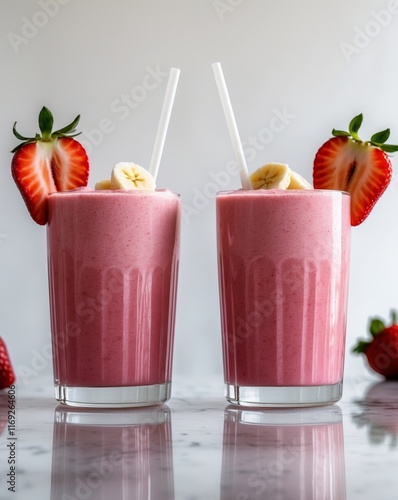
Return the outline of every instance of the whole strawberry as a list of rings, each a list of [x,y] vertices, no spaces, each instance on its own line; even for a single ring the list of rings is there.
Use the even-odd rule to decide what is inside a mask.
[[[15,379],[15,375],[11,364],[6,346],[4,341],[0,336],[0,390],[7,388],[14,383]]]
[[[358,344],[353,348],[353,352],[365,354],[369,365],[374,371],[382,375],[389,380],[398,380],[398,331],[397,316],[394,310],[391,314],[391,326],[386,327],[381,319],[375,318],[371,320],[369,329],[372,337],[370,341],[359,340]]]
[[[351,225],[356,226],[363,222],[387,187],[392,177],[392,166],[387,153],[398,152],[398,145],[385,144],[390,135],[389,128],[373,135],[369,141],[361,141],[358,132],[363,120],[363,115],[359,114],[350,121],[349,132],[332,129],[333,138],[329,139],[318,151],[314,160],[313,179],[314,189],[331,189],[349,192],[351,197]]]
[[[23,136],[17,132],[15,123],[13,129],[14,135],[23,143],[12,150],[13,156],[11,168],[13,177],[20,191],[31,216],[38,224],[45,225],[48,219],[47,208],[48,195],[53,192],[69,190],[87,185],[89,169],[89,162],[86,152],[81,144],[72,137],[79,135],[74,132],[81,116],[76,117],[74,121],[67,126],[56,131],[52,132],[53,124],[53,114],[44,106],[39,113],[39,126],[41,133],[31,138]]]

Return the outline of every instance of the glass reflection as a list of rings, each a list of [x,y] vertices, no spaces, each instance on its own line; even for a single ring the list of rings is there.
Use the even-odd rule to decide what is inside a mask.
[[[342,500],[346,497],[343,429],[341,409],[336,405],[330,407],[293,410],[245,410],[230,406],[225,409],[221,487],[221,500],[233,499],[242,500],[267,499],[276,500],[290,498],[305,500],[317,499]]]
[[[164,405],[147,409],[90,411],[77,409],[70,410],[60,406],[55,409],[54,422],[51,492],[51,500],[70,500],[94,498],[98,500],[129,500],[133,499],[142,500],[174,500],[174,488],[171,423],[171,413],[168,407]]]
[[[384,381],[371,385],[367,390],[363,400],[358,402],[361,406],[362,412],[353,414],[353,420],[357,427],[367,427],[368,433],[368,438],[370,443],[376,445],[383,443],[387,443],[392,448],[396,447],[398,442],[398,381]]]

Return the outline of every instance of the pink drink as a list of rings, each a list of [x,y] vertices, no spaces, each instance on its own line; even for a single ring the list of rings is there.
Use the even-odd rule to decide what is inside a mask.
[[[151,404],[168,399],[170,391],[179,247],[180,198],[169,191],[96,191],[82,189],[69,192],[52,194],[49,198],[48,244],[50,295],[56,396],[61,402],[78,405],[129,406],[133,404]]]
[[[217,197],[219,271],[225,379],[228,399],[235,402],[243,398],[248,403],[267,404],[254,388],[270,388],[266,396],[271,404],[313,404],[338,400],[341,396],[341,386],[343,375],[349,259],[350,219],[350,196],[342,192],[318,190],[260,190],[220,193]],[[311,396],[289,389],[284,397],[281,388],[312,386]],[[318,394],[327,386],[332,394]],[[248,388],[246,396],[241,395],[243,388]]]

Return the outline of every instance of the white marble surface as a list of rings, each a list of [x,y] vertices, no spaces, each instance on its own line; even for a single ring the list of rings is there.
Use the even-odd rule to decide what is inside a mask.
[[[223,388],[220,380],[208,381],[200,387],[195,381],[175,381],[172,398],[166,406],[156,408],[89,413],[58,407],[52,395],[51,381],[47,377],[28,386],[17,387],[16,455],[17,459],[16,493],[8,491],[7,479],[10,436],[7,428],[3,428],[0,438],[0,499],[43,500],[99,499],[104,500],[158,499],[195,500],[228,499],[250,500],[261,499],[335,499],[398,499],[398,383],[381,383],[375,378],[346,380],[343,399],[337,405],[310,410],[282,411],[270,410],[258,411],[233,408],[223,398]],[[0,422],[7,418],[7,390],[0,393]]]

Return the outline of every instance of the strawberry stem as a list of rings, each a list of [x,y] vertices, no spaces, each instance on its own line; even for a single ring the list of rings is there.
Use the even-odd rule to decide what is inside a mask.
[[[361,354],[366,352],[366,350],[370,344],[371,343],[361,340],[359,340],[357,345],[352,349],[352,352]]]
[[[45,141],[50,141],[52,136],[51,131],[52,133],[53,122],[54,124],[53,116],[49,109],[44,106],[43,107],[39,114],[39,126],[42,136],[42,140]]]
[[[359,339],[357,344],[352,350],[353,353],[359,353],[361,354],[366,352],[366,350],[372,341],[375,336],[380,333],[385,329],[385,324],[381,319],[377,318],[373,318],[370,322],[369,327],[369,331],[372,337],[372,340],[368,342],[361,339]]]
[[[352,352],[355,353],[365,353],[367,348],[372,342],[375,337],[386,329],[386,327],[384,323],[381,319],[377,318],[373,318],[370,322],[369,327],[369,331],[372,337],[372,340],[368,342],[359,338],[357,345],[353,347]],[[398,314],[395,309],[391,309],[390,312],[391,323],[390,326],[397,325],[398,318]]]
[[[370,323],[369,330],[372,336],[374,337],[379,333],[385,329],[385,325],[382,320],[381,320],[378,318],[373,318]]]
[[[11,152],[14,153],[25,144],[37,142],[51,142],[63,137],[74,137],[80,134],[82,132],[76,132],[76,127],[80,119],[80,115],[77,116],[71,123],[64,127],[53,132],[52,131],[54,121],[53,116],[50,110],[44,106],[39,113],[38,119],[41,135],[37,132],[34,137],[26,137],[21,135],[16,129],[16,121],[14,124],[13,129],[13,133],[16,138],[23,142],[15,147]]]
[[[363,114],[361,113],[353,118],[350,122],[349,125],[349,132],[352,138],[358,142],[362,142],[358,134],[358,132],[363,120]]]
[[[332,136],[337,137],[346,137],[355,141],[358,142],[376,147],[387,153],[392,153],[398,151],[398,145],[386,144],[385,143],[388,139],[390,135],[390,129],[386,129],[377,133],[373,134],[369,141],[362,141],[358,134],[359,128],[361,127],[363,119],[363,114],[361,113],[352,119],[349,124],[349,132],[337,129],[332,129]]]

